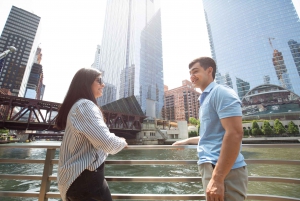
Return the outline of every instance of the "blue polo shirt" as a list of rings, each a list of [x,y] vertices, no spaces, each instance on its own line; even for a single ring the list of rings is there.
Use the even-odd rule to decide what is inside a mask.
[[[234,90],[228,87],[212,82],[205,89],[200,97],[202,99],[204,98],[199,110],[200,128],[200,138],[197,149],[199,159],[197,164],[208,163],[216,164],[219,157],[223,139],[225,133],[225,129],[223,128],[220,120],[224,118],[236,116],[242,116],[241,102]],[[241,167],[246,165],[243,155],[240,152],[239,154],[232,168],[233,169]],[[241,144],[240,146],[240,150],[241,152]]]

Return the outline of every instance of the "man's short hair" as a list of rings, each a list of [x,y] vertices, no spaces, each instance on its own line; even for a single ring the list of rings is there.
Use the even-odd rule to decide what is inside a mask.
[[[216,69],[216,64],[214,60],[212,58],[208,57],[201,57],[196,59],[194,59],[191,63],[190,61],[189,68],[189,69],[197,63],[199,63],[201,67],[205,69],[205,70],[210,67],[214,68],[212,73],[213,79],[215,79]]]

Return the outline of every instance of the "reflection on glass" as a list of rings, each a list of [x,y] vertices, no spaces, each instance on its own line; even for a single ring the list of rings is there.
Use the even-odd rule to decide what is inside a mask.
[[[211,51],[213,57],[217,62],[217,69],[215,81],[220,84],[230,86],[239,94],[240,79],[248,83],[252,89],[258,86],[265,84],[279,85],[292,91],[296,94],[300,95],[300,57],[299,53],[300,29],[299,17],[291,0],[273,1],[244,1],[240,0],[230,1],[203,0],[204,12],[206,18],[208,35],[209,35]],[[274,45],[270,52],[270,41]]]
[[[258,115],[261,117],[267,117],[272,116],[272,114],[293,113],[300,113],[300,97],[294,93],[280,86],[268,84],[266,85],[261,85],[256,87],[247,93],[242,100],[242,111],[244,116],[254,115]]]
[[[238,93],[239,98],[242,99],[246,93],[250,90],[250,86],[249,82],[247,82],[239,78],[236,78],[236,81]]]
[[[288,41],[288,44],[290,48],[291,53],[293,57],[296,68],[299,75],[300,77],[300,44],[296,41],[292,39]]]
[[[280,86],[281,86],[289,90],[293,91],[292,85],[291,85],[289,77],[286,66],[284,62],[283,55],[282,57],[282,52],[277,51],[279,50],[274,49],[272,61],[277,75],[277,77],[279,81]]]

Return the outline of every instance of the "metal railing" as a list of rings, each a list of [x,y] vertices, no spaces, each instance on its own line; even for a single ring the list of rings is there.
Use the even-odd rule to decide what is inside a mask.
[[[60,148],[60,141],[55,144],[39,143],[25,144],[6,144],[0,145],[0,148],[42,148],[47,149],[45,160],[37,159],[0,159],[0,164],[7,163],[13,163],[26,164],[31,163],[44,164],[43,175],[27,175],[5,174],[0,174],[0,179],[19,180],[41,180],[40,192],[5,191],[0,191],[0,197],[27,197],[38,198],[39,201],[45,201],[49,198],[60,198],[59,192],[50,192],[50,182],[54,181],[58,178],[52,174],[54,164],[58,164],[58,159],[54,159],[56,149]],[[112,199],[119,199],[123,200],[127,199],[136,200],[205,200],[204,194],[112,194]],[[106,181],[119,182],[201,182],[201,177],[122,177],[106,176]],[[104,163],[112,165],[185,165],[192,164],[196,165],[197,160],[108,160]],[[294,178],[255,176],[250,176],[249,181],[279,182],[286,183],[300,184],[300,179]],[[145,150],[154,149],[182,149],[197,148],[193,145],[183,146],[157,145],[136,145],[132,146],[128,146],[126,149],[132,150],[147,149]],[[296,201],[300,201],[300,198],[295,198],[291,197],[270,195],[258,194],[247,194],[247,200],[265,200]],[[248,164],[267,164],[290,165],[300,165],[300,160],[263,160],[249,159],[245,161]],[[252,148],[300,148],[300,144],[251,144],[247,145],[243,145],[243,147]]]

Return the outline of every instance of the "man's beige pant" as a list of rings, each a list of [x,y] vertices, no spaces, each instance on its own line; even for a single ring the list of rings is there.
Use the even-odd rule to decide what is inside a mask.
[[[233,169],[229,172],[225,179],[224,183],[225,187],[224,198],[225,201],[241,201],[246,199],[247,188],[248,180],[248,171],[246,166],[243,167],[235,169]],[[206,193],[206,189],[209,182],[212,176],[213,168],[211,163],[205,163],[198,166],[199,171],[201,176],[202,176],[202,182],[204,190],[204,193]]]

